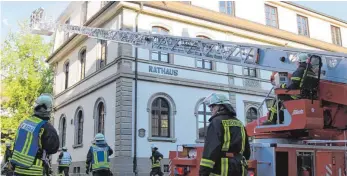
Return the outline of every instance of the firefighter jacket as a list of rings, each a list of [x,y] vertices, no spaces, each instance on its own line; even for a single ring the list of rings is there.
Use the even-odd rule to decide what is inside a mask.
[[[293,73],[291,79],[292,83],[289,85],[282,86],[282,88],[291,89],[300,89],[302,87],[303,81],[303,77],[306,71],[307,63],[300,63],[299,67]],[[307,76],[315,76],[315,74],[312,70],[312,68],[311,64],[309,64],[308,69]]]
[[[61,152],[59,156],[59,167],[69,167],[72,161],[71,155],[67,152],[65,151],[66,152]]]
[[[56,153],[59,147],[59,138],[57,133],[53,126],[46,121],[49,119],[45,119],[38,116],[34,115],[21,123],[17,131],[14,146],[12,157],[10,160],[11,164],[14,168],[14,172],[19,174],[28,175],[42,175],[43,170],[43,166],[42,155],[44,149],[48,154],[52,154]]]
[[[207,130],[207,135],[205,138],[204,149],[203,154],[200,165],[200,170],[199,172],[200,176],[209,176],[210,174],[214,175],[227,176],[231,169],[244,170],[245,168],[240,166],[246,164],[244,159],[248,160],[250,157],[250,148],[247,134],[246,130],[241,121],[239,121],[236,117],[232,116],[230,112],[220,112],[210,118],[209,121],[210,123]],[[228,156],[231,153],[235,156],[231,158]],[[234,168],[231,166],[239,166],[239,168]]]
[[[156,168],[161,167],[161,160],[163,159],[163,155],[158,151],[156,149],[153,153],[152,151],[152,156],[150,158],[152,164],[152,168]]]
[[[107,143],[104,143],[100,144],[96,144],[91,146],[88,152],[87,156],[86,165],[86,169],[89,170],[91,164],[91,167],[92,171],[105,170],[109,170],[110,166],[109,156],[113,154],[113,150],[109,147]]]

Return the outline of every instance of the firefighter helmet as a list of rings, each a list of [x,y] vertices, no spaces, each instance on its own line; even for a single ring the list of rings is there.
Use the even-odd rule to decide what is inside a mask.
[[[52,111],[53,107],[53,97],[52,95],[47,93],[43,93],[37,98],[35,102],[34,107],[35,114],[46,116],[49,116],[51,111]]]
[[[305,53],[302,53],[298,54],[298,62],[307,62],[307,61],[310,57],[310,55]]]
[[[97,135],[96,133],[95,140],[96,141],[104,141],[105,139],[104,135],[102,133],[98,133]]]
[[[158,149],[158,147],[154,144],[152,144],[151,147],[153,149]]]
[[[221,94],[211,93],[213,94],[211,94],[207,97],[205,98],[203,102],[208,106],[215,105],[223,104],[226,105],[231,105],[230,101],[229,100],[225,95]]]
[[[11,144],[8,140],[6,143],[6,147],[10,147],[11,145]]]
[[[63,146],[65,147],[62,147],[62,150],[67,151],[67,147]]]

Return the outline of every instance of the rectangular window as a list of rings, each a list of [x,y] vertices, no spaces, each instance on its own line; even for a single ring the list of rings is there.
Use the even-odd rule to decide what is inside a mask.
[[[81,18],[82,16],[81,22],[82,27],[87,20],[87,15],[88,5],[88,1],[85,1],[82,5],[82,11]]]
[[[191,5],[191,1],[179,1],[186,4]]]
[[[266,5],[265,5],[266,21],[266,25],[271,26],[277,28],[278,28],[278,19],[277,8],[272,6]]]
[[[212,61],[202,59],[198,59],[197,62],[197,67],[200,68],[211,70],[212,70]]]
[[[107,58],[107,41],[105,40],[100,40],[101,49],[101,53],[99,54],[101,54],[99,64],[99,68],[103,68],[106,64]]]
[[[298,33],[299,35],[308,36],[309,36],[309,29],[308,22],[308,18],[300,15],[297,15],[297,19]]]
[[[80,78],[81,80],[85,78],[85,74],[86,62],[86,49],[84,49],[84,50],[80,52],[80,56],[81,70]]]
[[[235,15],[235,10],[234,6],[235,2],[233,1],[219,1],[219,10],[222,14],[223,13],[233,16]]]
[[[65,66],[65,89],[69,88],[68,87],[69,75],[69,63],[66,63]]]
[[[64,41],[67,41],[69,38],[69,33],[68,32],[64,32]],[[64,23],[66,24],[70,24],[70,18]]]
[[[106,4],[110,2],[111,1],[101,1],[101,8],[105,6]]]
[[[331,26],[331,27],[332,43],[336,45],[342,46],[342,42],[340,28],[335,26]]]
[[[257,77],[256,70],[255,68],[244,67],[243,70],[243,75],[254,77]]]
[[[151,60],[159,61],[163,62],[167,62],[168,64],[169,60],[169,55],[170,54],[159,51],[152,51],[151,54]],[[154,26],[153,28],[152,26],[152,33],[155,34],[162,34],[164,35],[169,33],[169,30],[166,29],[162,27],[158,26]]]

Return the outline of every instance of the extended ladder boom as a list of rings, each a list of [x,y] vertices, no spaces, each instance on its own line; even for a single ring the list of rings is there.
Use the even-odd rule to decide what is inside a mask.
[[[135,47],[190,57],[209,60],[258,69],[281,72],[294,72],[297,66],[295,64],[297,53],[307,53],[322,56],[323,64],[322,70],[325,70],[321,78],[322,79],[338,82],[347,83],[347,54],[331,52],[306,50],[289,48],[277,47],[230,42],[192,38],[167,35],[154,34],[108,29],[54,23],[51,21],[44,21],[44,10],[41,8],[33,12],[31,19],[31,27],[33,33],[44,35],[52,35],[56,29],[66,32],[84,35],[93,38],[114,41],[114,42],[130,44]]]

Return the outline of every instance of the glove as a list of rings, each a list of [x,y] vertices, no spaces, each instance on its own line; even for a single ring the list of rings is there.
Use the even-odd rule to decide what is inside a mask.
[[[284,83],[280,85],[280,88],[284,88],[282,89],[286,88],[286,84]]]

